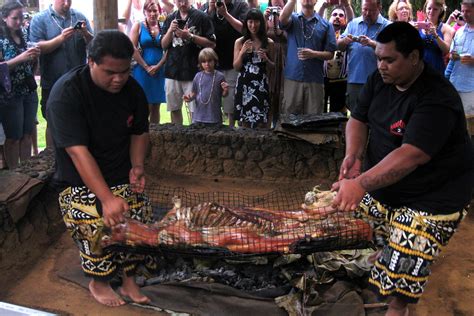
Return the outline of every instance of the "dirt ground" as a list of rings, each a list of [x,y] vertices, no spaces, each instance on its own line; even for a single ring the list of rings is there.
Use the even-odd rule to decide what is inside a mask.
[[[6,294],[2,292],[0,284],[0,301],[26,306],[64,315],[112,315],[116,316],[127,315],[165,315],[165,313],[145,309],[129,305],[116,308],[109,308],[96,303],[84,288],[59,278],[57,274],[60,262],[59,257],[68,249],[75,247],[68,234],[64,233],[60,239],[47,250],[39,261],[30,269],[21,273],[14,271],[1,271],[2,274],[15,273],[15,283]],[[426,316],[430,315],[457,316],[474,314],[474,255],[474,242],[474,216],[472,207],[471,212],[461,225],[460,229],[443,252],[440,260],[433,266],[433,274],[423,297],[417,305],[410,308],[410,315]],[[272,182],[255,182],[219,179],[198,179],[194,177],[166,177],[158,179],[152,179],[164,185],[186,188],[195,192],[204,192],[212,190],[223,191],[238,190],[243,193],[251,195],[263,194],[278,188],[290,187],[296,183]],[[299,182],[298,185],[304,185],[310,187],[315,183],[303,183]]]

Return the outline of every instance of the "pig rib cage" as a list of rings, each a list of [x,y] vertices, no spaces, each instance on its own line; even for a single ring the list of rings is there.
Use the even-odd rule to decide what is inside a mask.
[[[115,226],[102,240],[104,247],[117,250],[125,248],[139,252],[175,253],[194,256],[217,256],[228,257],[269,254],[307,253],[345,249],[362,248],[369,246],[372,238],[372,230],[366,221],[354,217],[352,213],[342,212],[333,209],[329,206],[307,207],[301,204],[307,190],[300,188],[289,190],[276,190],[264,195],[252,196],[239,193],[225,192],[194,193],[180,188],[174,188],[155,186],[146,190],[156,214],[156,222],[152,224],[145,224],[129,219],[123,224]]]

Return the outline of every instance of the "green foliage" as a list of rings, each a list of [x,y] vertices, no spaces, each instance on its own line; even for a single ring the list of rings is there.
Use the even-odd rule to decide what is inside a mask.
[[[41,113],[40,106],[38,106],[38,111],[37,115],[38,123],[37,128],[38,148],[42,149],[46,147],[45,133],[46,127],[46,122]],[[160,104],[160,122],[164,124],[165,123],[170,123],[171,121],[170,113],[166,109],[166,104]],[[190,124],[187,114],[183,106],[182,112],[183,114],[183,124],[186,125]],[[41,89],[38,89],[38,93],[40,93]],[[40,98],[41,100],[41,95]]]
[[[46,147],[45,133],[46,127],[46,122],[41,113],[40,106],[38,104],[37,121],[38,119],[37,130],[38,148],[41,150]],[[164,124],[165,123],[171,123],[171,119],[170,112],[168,112],[166,108],[166,104],[160,104],[160,123]],[[183,125],[190,125],[190,121],[187,112],[183,104],[182,112],[183,118]],[[38,92],[39,100],[41,100],[41,88],[38,87],[37,92]],[[228,125],[228,120],[223,116],[224,121],[223,124]]]

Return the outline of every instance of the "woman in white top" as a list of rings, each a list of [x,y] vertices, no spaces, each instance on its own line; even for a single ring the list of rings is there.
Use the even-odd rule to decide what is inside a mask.
[[[124,33],[129,34],[132,27],[135,23],[144,21],[144,17],[143,6],[146,0],[128,0],[124,11],[122,15],[125,20],[123,23],[125,24],[125,28]],[[161,2],[161,6],[166,14],[173,12],[174,8],[174,4],[168,0],[163,0],[159,2]]]

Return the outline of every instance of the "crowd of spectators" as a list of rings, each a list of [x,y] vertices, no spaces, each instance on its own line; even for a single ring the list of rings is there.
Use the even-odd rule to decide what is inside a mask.
[[[214,84],[211,113],[222,113],[232,127],[268,128],[277,126],[279,114],[300,114],[332,112],[347,112],[355,107],[359,94],[369,75],[376,70],[375,37],[392,21],[407,21],[417,28],[425,46],[424,60],[451,80],[463,99],[466,114],[474,115],[472,94],[474,90],[471,4],[464,4],[458,8],[447,8],[444,0],[428,0],[416,13],[410,0],[394,0],[388,9],[388,18],[383,17],[381,2],[376,0],[361,0],[361,16],[355,17],[350,0],[299,0],[299,11],[296,0],[271,0],[260,7],[257,2],[241,0],[212,0],[195,6],[191,0],[128,0],[120,19],[119,28],[129,36],[135,48],[132,75],[142,87],[147,97],[151,123],[160,123],[160,105],[166,103],[173,123],[183,124],[182,109],[184,104],[192,122],[211,123],[223,122],[213,117],[204,118],[201,110],[198,119],[193,119],[198,106],[202,107],[211,94],[199,90],[205,81],[207,90]],[[6,65],[0,71],[12,84],[12,90],[7,93],[3,87],[0,103],[0,139],[5,138],[2,153],[8,167],[13,168],[31,155],[30,146],[35,143],[37,96],[33,77],[38,67],[41,80],[41,111],[44,115],[50,91],[56,81],[68,71],[87,62],[86,46],[93,37],[92,27],[86,16],[71,7],[73,1],[55,0],[43,11],[30,16],[18,1],[8,0],[3,7],[0,34],[1,62]],[[199,59],[199,53],[207,47],[206,59]],[[54,147],[47,130],[46,143],[48,147]],[[211,73],[202,67],[213,62]]]
[[[427,0],[415,17],[410,0],[393,0],[388,18],[382,17],[381,0],[361,0],[361,16],[355,17],[349,0],[299,0],[300,10],[296,10],[297,0],[273,0],[260,9],[255,1],[216,0],[194,7],[190,0],[158,1],[129,1],[122,21],[123,31],[107,30],[94,34],[89,21],[83,14],[71,8],[71,0],[54,0],[45,10],[34,15],[29,26],[24,23],[24,7],[19,1],[9,0],[1,7],[0,36],[0,119],[6,165],[12,169],[31,156],[38,101],[35,68],[39,65],[41,80],[41,111],[48,117],[54,141],[47,139],[47,146],[56,146],[56,168],[52,183],[62,188],[59,198],[62,215],[81,253],[83,271],[93,279],[88,286],[97,302],[110,306],[119,306],[126,303],[111,287],[109,281],[118,272],[122,272],[120,295],[140,304],[149,303],[149,298],[141,293],[132,275],[141,260],[156,268],[155,262],[144,257],[104,253],[98,244],[97,231],[123,223],[125,214],[146,223],[151,221],[149,200],[142,194],[145,186],[144,162],[149,141],[148,122],[159,123],[159,106],[166,102],[173,124],[183,124],[182,108],[184,102],[193,124],[219,125],[223,122],[222,109],[231,124],[251,128],[267,128],[277,123],[279,114],[319,114],[329,111],[352,111],[346,127],[345,154],[338,179],[331,188],[337,192],[332,202],[335,211],[357,211],[353,214],[370,220],[375,244],[379,249],[371,259],[373,265],[368,282],[383,296],[391,296],[386,315],[408,315],[408,304],[418,302],[429,276],[431,265],[465,216],[466,206],[472,198],[472,145],[467,132],[465,117],[474,118],[474,0],[462,0],[460,8],[453,8],[448,20],[444,23],[448,10],[444,0]]]

